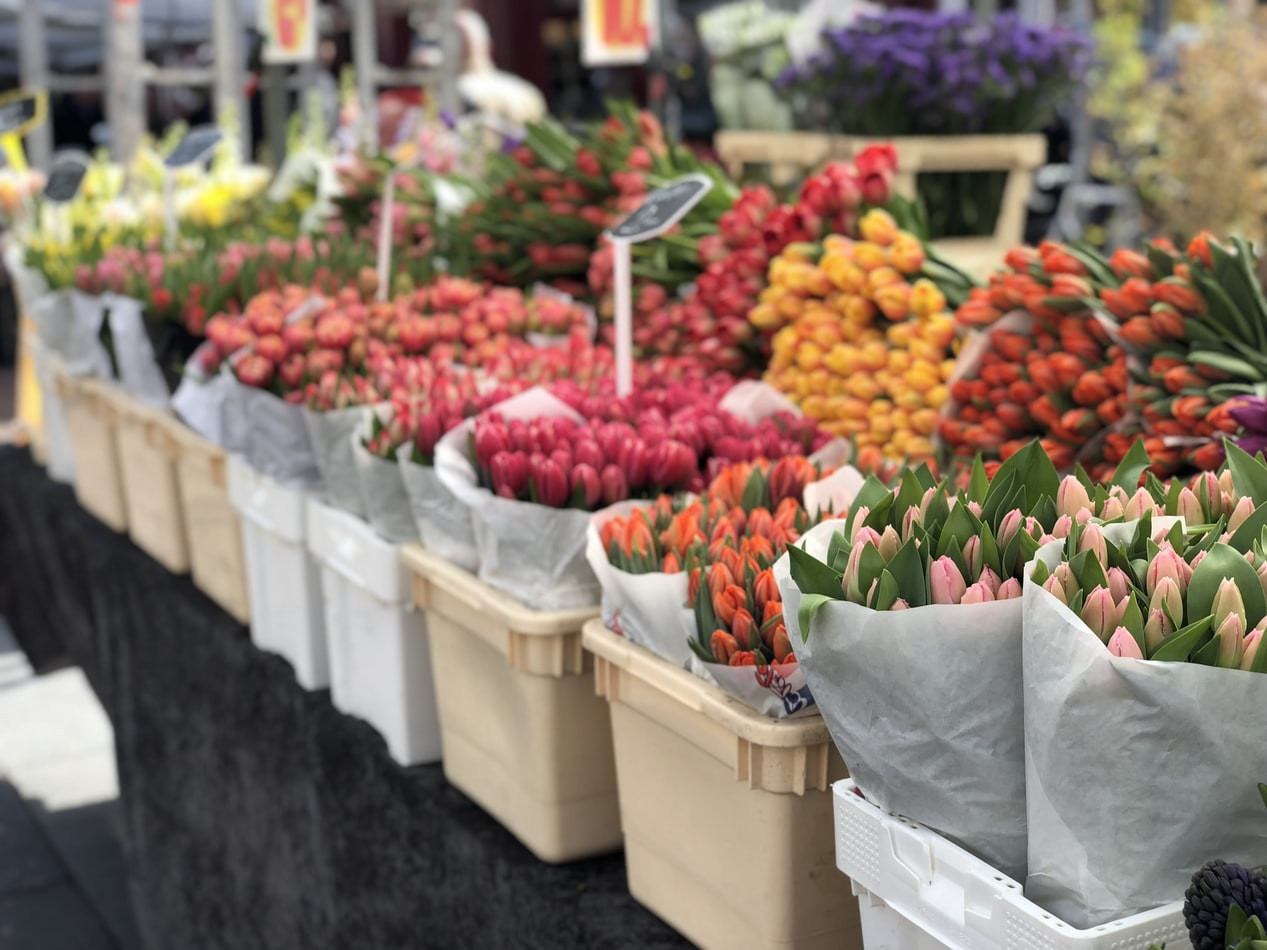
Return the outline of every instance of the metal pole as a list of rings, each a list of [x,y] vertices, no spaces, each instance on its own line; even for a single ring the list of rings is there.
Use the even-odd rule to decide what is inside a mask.
[[[356,76],[357,92],[361,115],[363,143],[372,150],[377,146],[377,119],[376,115],[378,58],[377,41],[376,0],[351,0],[353,8],[352,36],[353,60]]]
[[[144,88],[141,74],[144,56],[139,3],[134,0],[110,0],[108,74],[106,113],[111,139],[111,152],[116,161],[127,164],[135,154],[145,128],[146,114]]]
[[[289,111],[288,68],[285,64],[269,64],[264,67],[265,85],[263,91],[263,115],[265,139],[270,152],[274,168],[280,168],[286,157],[286,124]]]
[[[458,110],[457,76],[461,68],[461,45],[455,21],[455,17],[458,7],[458,0],[439,0],[437,13],[439,22],[441,51],[442,55],[439,80],[439,106],[456,117]]]
[[[44,15],[41,3],[28,1],[19,5],[19,64],[20,84],[30,92],[49,91],[48,62]],[[30,164],[35,167],[48,168],[51,158],[53,142],[51,115],[49,121],[31,132],[26,138]]]
[[[249,160],[251,139],[250,114],[246,107],[244,63],[242,52],[242,31],[237,0],[213,0],[212,6],[214,63],[214,99],[216,120],[222,123],[231,120],[236,128],[242,155]]]

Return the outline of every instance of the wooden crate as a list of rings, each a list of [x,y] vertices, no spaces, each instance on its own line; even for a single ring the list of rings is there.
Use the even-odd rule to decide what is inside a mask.
[[[75,493],[80,505],[116,532],[125,532],[128,526],[126,505],[123,492],[117,438],[119,414],[108,385],[101,380],[85,377],[74,377],[59,369],[56,376],[56,389],[64,401],[74,460],[75,476]]]
[[[969,272],[984,275],[1000,265],[1005,251],[1023,242],[1027,200],[1031,191],[1034,171],[1046,160],[1046,143],[1043,135],[922,136],[875,138],[804,132],[786,133],[723,131],[716,135],[715,148],[732,175],[739,178],[748,164],[770,164],[774,182],[787,183],[831,161],[848,160],[869,145],[891,143],[897,151],[899,165],[894,189],[904,197],[913,198],[918,173],[1007,171],[1008,178],[994,233],[989,237],[949,238],[934,243],[937,251]]]
[[[169,411],[156,409],[112,386],[114,400],[119,416],[117,435],[124,497],[128,515],[128,532],[134,543],[170,571],[181,574],[190,570],[190,560],[183,512],[178,485],[175,444],[169,433],[180,424]]]

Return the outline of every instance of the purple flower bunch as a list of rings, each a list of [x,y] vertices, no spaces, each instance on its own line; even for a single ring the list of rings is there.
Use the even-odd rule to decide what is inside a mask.
[[[802,93],[831,111],[826,118],[847,134],[872,135],[1018,133],[1042,129],[1060,103],[1081,80],[1091,60],[1089,39],[1063,28],[1041,28],[1025,24],[1014,14],[1001,14],[984,23],[969,13],[944,14],[901,9],[859,19],[848,27],[825,30],[823,50],[801,68],[791,67],[780,79],[785,88]]]

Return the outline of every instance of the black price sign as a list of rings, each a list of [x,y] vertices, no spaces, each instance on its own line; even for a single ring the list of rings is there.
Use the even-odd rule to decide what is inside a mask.
[[[9,135],[24,136],[44,121],[45,115],[45,100],[43,94],[20,91],[0,97],[0,135]]]
[[[190,130],[165,160],[165,167],[170,168],[179,168],[205,160],[223,136],[221,130],[214,126],[205,126]]]
[[[63,203],[72,201],[78,193],[88,169],[89,160],[87,155],[78,152],[61,153],[54,159],[44,190],[44,198],[50,202]]]
[[[636,243],[654,238],[669,229],[691,210],[712,188],[712,180],[705,174],[691,174],[651,192],[640,207],[618,225],[607,232],[609,237],[614,240]]]

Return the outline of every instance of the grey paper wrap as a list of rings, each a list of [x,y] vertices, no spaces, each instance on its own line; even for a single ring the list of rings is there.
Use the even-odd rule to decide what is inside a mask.
[[[257,388],[245,386],[230,376],[222,406],[222,445],[229,451],[241,454],[255,470],[274,479],[285,487],[303,490],[320,489],[321,481],[300,406],[290,404],[273,394]]]
[[[397,458],[400,474],[408,499],[415,527],[425,548],[473,573],[477,571],[479,562],[473,523],[469,509],[444,485],[433,467],[418,464],[409,459],[413,446],[407,443],[398,449]]]
[[[817,614],[808,641],[802,640],[796,618],[801,599],[785,554],[775,564],[789,635],[810,690],[854,781],[869,799],[887,811],[913,819],[950,838],[1018,882],[1025,880],[1026,830],[1023,710],[1021,679],[1021,599],[966,606],[933,605],[906,610],[878,612],[844,601],[827,603]],[[828,522],[811,529],[801,543],[809,553],[824,558],[831,535],[842,525]]]
[[[354,461],[351,438],[371,411],[367,405],[323,412],[303,408],[303,416],[316,464],[321,474],[326,497],[333,506],[362,519],[367,519],[360,486],[360,477]]]
[[[418,539],[408,499],[397,463],[393,460],[386,460],[370,453],[360,442],[364,432],[354,432],[349,437],[367,520],[379,535],[390,542],[401,543]]]
[[[1267,675],[1183,663],[1115,658],[1081,620],[1049,593],[1026,579],[1024,590],[1024,678],[1029,850],[1026,896],[1076,928],[1091,927],[1180,899],[1195,870],[1215,857],[1253,867],[1267,862],[1267,811],[1256,784],[1267,779],[1267,734],[1262,719],[1267,706]],[[1060,561],[1060,544],[1046,546],[1038,555],[1052,567]]]

